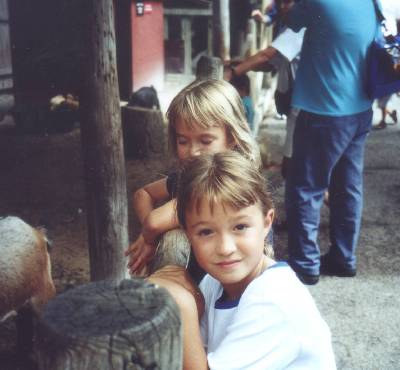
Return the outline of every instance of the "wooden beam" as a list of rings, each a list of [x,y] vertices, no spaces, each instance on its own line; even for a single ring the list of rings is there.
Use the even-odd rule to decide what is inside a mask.
[[[188,17],[182,17],[181,20],[181,38],[183,39],[184,43],[184,74],[187,75],[191,75],[192,73],[192,28],[191,19]]]
[[[116,52],[113,10],[113,2],[108,0],[88,0],[85,4],[88,17],[88,31],[86,45],[88,53],[84,63],[85,81],[81,99],[81,127],[82,147],[85,171],[89,242],[90,274],[92,281],[110,278],[120,280],[126,276],[126,260],[123,253],[125,248],[129,245],[128,234],[127,190],[122,138],[121,118],[116,61]]]
[[[224,61],[230,61],[230,19],[229,4],[229,0],[217,0],[212,2],[213,8],[213,55],[219,57]]]
[[[210,9],[195,9],[175,8],[164,8],[164,15],[185,16],[212,16],[212,10]]]

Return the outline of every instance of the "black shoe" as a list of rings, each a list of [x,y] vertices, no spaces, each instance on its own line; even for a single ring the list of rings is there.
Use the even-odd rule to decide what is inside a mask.
[[[345,267],[341,265],[330,260],[328,255],[326,254],[322,256],[321,255],[320,264],[320,274],[332,276],[345,277],[352,277],[356,276],[356,268],[353,268]]]
[[[314,285],[318,283],[319,279],[319,275],[313,275],[304,273],[296,272],[296,274],[299,279],[303,284],[308,285]]]
[[[387,125],[385,121],[380,121],[380,123],[374,126],[373,127],[374,131],[375,130],[385,129],[387,126]]]

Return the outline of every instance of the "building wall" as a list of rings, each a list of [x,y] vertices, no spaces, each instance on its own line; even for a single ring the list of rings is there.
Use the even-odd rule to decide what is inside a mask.
[[[141,17],[136,14],[136,2],[132,1],[131,13],[132,25],[132,72],[133,90],[135,91],[144,86],[152,85],[158,90],[162,90],[164,82],[164,56],[163,6],[162,2],[156,1],[144,1],[145,11]]]

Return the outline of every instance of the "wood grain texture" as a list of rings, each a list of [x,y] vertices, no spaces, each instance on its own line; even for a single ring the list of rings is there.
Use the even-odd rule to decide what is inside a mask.
[[[177,370],[182,368],[182,331],[177,307],[171,296],[164,289],[159,288],[140,279],[131,279],[120,282],[104,281],[86,284],[58,296],[48,304],[36,327],[35,353],[40,370],[73,370],[144,369]]]
[[[197,65],[196,74],[196,78],[201,80],[214,79],[222,80],[223,76],[223,67],[221,59],[217,57],[202,56],[199,60]]]
[[[88,56],[84,62],[85,78],[81,101],[81,127],[82,149],[85,171],[89,242],[90,272],[92,281],[110,278],[122,280],[126,275],[126,263],[123,252],[129,244],[128,237],[128,220],[126,179],[122,137],[121,120],[116,62],[115,37],[113,11],[113,2],[105,0],[90,0],[83,4],[83,10],[88,14],[87,51]]]
[[[166,134],[166,128],[163,121],[163,117],[160,110],[126,106],[121,108],[123,128],[125,155],[129,158],[140,159],[149,158],[155,155],[165,153],[166,142],[165,138]]]

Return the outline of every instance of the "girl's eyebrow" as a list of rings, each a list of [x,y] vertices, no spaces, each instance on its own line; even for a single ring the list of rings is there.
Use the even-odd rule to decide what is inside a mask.
[[[237,222],[245,221],[251,218],[251,216],[249,215],[239,215],[236,217],[234,217],[229,220],[234,223]]]
[[[209,222],[205,221],[200,221],[190,226],[192,229],[202,226],[209,226]]]

